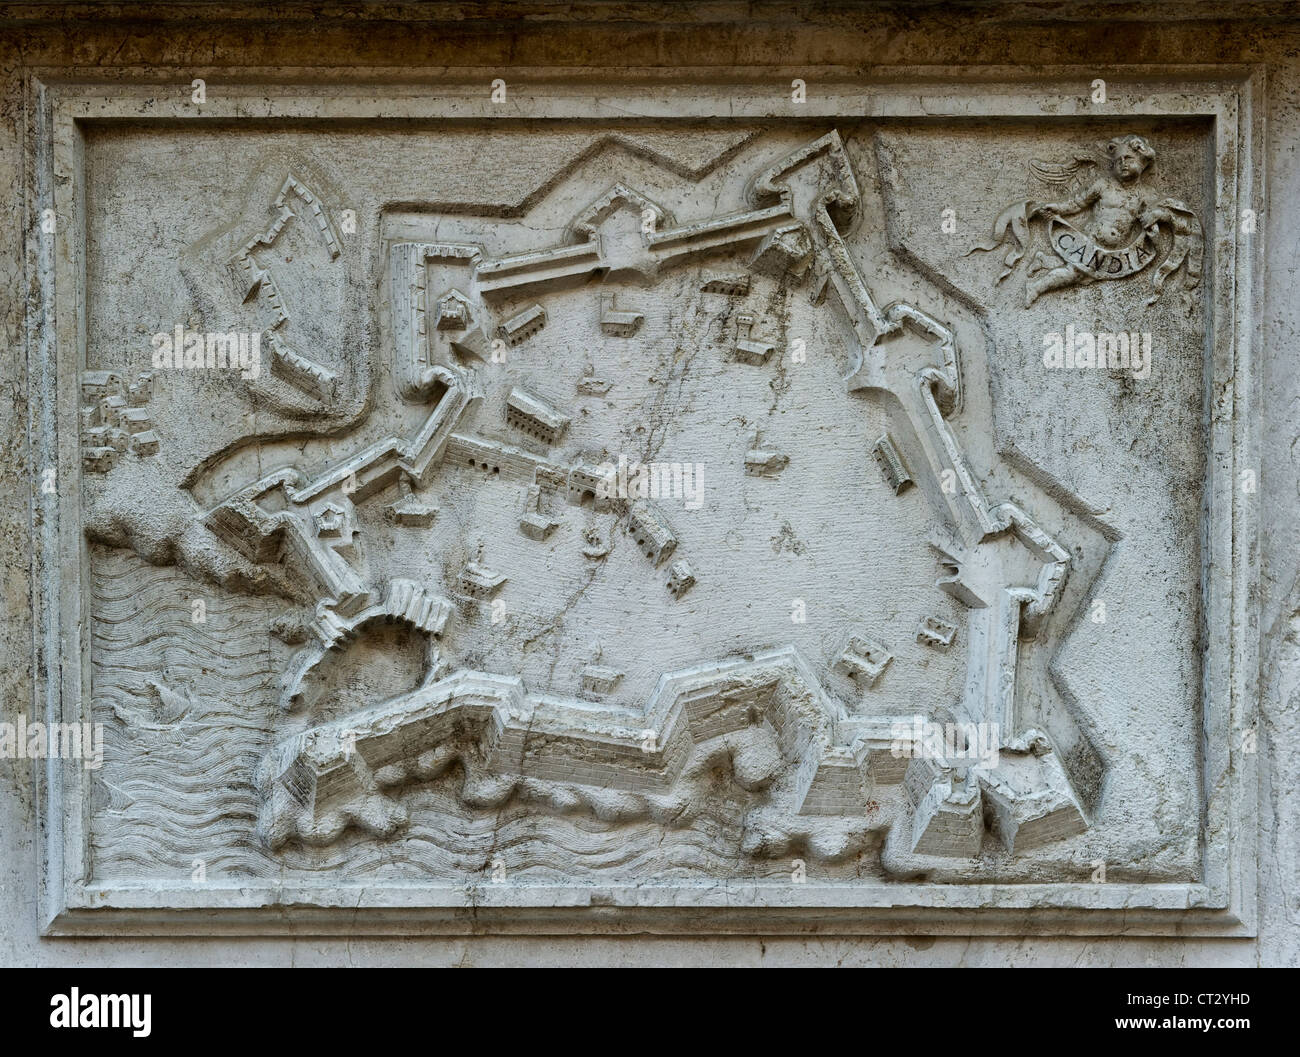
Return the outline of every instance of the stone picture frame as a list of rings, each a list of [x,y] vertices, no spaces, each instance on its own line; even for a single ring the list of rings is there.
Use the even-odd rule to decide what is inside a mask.
[[[1095,117],[1086,87],[1097,76],[1106,79],[1107,116],[1204,120],[1213,150],[1213,217],[1207,219],[1206,477],[1203,509],[1203,869],[1199,883],[875,884],[580,886],[466,884],[431,886],[146,883],[106,887],[95,883],[88,859],[89,777],[46,760],[37,775],[42,871],[39,918],[46,935],[384,935],[514,933],[1107,935],[1254,936],[1256,770],[1239,736],[1254,727],[1258,678],[1256,514],[1237,484],[1240,471],[1257,465],[1258,435],[1256,353],[1260,320],[1252,278],[1262,259],[1264,239],[1241,236],[1236,217],[1263,204],[1261,72],[1247,67],[1047,69],[1032,80],[1012,71],[925,68],[895,71],[878,83],[823,69],[796,113],[785,86],[808,69],[783,77],[769,69],[719,84],[683,71],[530,70],[512,72],[511,120],[566,121],[710,119],[719,122],[861,119],[1056,121]],[[36,70],[28,78],[28,150],[35,182],[27,190],[31,478],[53,468],[58,481],[79,479],[78,378],[85,365],[85,246],[83,129],[98,122],[134,124],[227,121],[491,121],[498,116],[476,70],[370,73],[366,82],[304,70],[213,71],[223,90],[200,108],[177,86],[142,77],[97,81],[77,70]],[[49,723],[87,721],[86,560],[78,488],[36,492],[33,525],[35,715]],[[41,232],[44,208],[60,218],[55,232]]]

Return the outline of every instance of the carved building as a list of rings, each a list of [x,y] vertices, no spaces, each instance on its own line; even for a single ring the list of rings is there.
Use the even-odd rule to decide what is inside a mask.
[[[651,503],[642,501],[633,504],[628,515],[627,530],[640,550],[657,566],[674,551],[677,545],[677,539],[661,512]]]
[[[541,400],[515,388],[509,395],[506,406],[506,420],[508,425],[545,444],[554,444],[558,442],[570,420]]]

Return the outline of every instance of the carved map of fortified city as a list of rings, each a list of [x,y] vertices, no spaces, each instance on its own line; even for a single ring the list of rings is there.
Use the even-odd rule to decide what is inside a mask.
[[[902,184],[889,135],[828,126],[805,134],[703,131],[694,139],[597,137],[511,206],[425,199],[399,180],[365,195],[309,149],[277,153],[190,238],[181,259],[198,339],[252,330],[268,360],[261,374],[179,364],[141,375],[147,352],[119,364],[91,353],[82,381],[85,518],[92,582],[94,707],[107,718],[109,749],[92,826],[100,870],[127,879],[203,857],[230,877],[322,876],[455,885],[501,860],[512,877],[681,884],[782,874],[798,858],[835,883],[925,877],[1028,881],[1065,878],[1086,855],[1107,774],[1101,727],[1058,656],[1080,626],[1117,536],[1069,488],[997,444],[982,289],[956,297],[917,253],[900,253],[888,234]],[[994,228],[1009,273],[1044,234],[1057,258],[1035,252],[1025,300],[1068,299],[1089,283],[1155,269],[1155,292],[1180,265],[1194,286],[1204,247],[1193,209],[1144,189],[1153,141],[1132,134],[1111,142],[1109,176],[1086,161],[1030,164],[1036,177],[1075,191],[1064,201],[1011,206]],[[1181,877],[1181,851],[1153,869]],[[158,710],[164,690],[190,707]]]

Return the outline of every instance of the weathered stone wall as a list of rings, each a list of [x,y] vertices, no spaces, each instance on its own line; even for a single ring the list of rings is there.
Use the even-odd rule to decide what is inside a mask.
[[[66,780],[55,761],[0,760],[0,961],[6,964],[549,964],[1295,964],[1300,590],[1296,254],[1300,192],[1300,12],[1291,4],[1181,4],[878,4],[274,5],[95,5],[11,5],[1,23],[4,301],[4,598],[3,720],[34,720],[81,678],[111,719],[104,775]],[[686,704],[595,722],[486,684],[465,693],[512,711],[483,781],[553,799],[617,822],[628,846],[663,840],[683,913],[619,889],[637,881],[577,855],[604,889],[578,912],[518,922],[490,884],[495,858],[456,867],[412,853],[473,890],[467,914],[340,919],[276,909],[209,930],[162,900],[161,924],[122,911],[122,893],[215,859],[214,877],[255,892],[273,869],[351,879],[398,828],[390,811],[436,771],[420,694],[351,736],[411,770],[379,797],[272,725],[202,744],[249,793],[247,833],[226,827],[247,805],[218,807],[208,853],[169,843],[167,821],[131,805],[133,766],[175,771],[168,714],[204,696],[202,677],[177,698],[167,664],[183,670],[190,585],[202,583],[231,643],[315,579],[339,627],[397,614],[418,632],[476,628],[485,671],[512,660],[528,686],[552,690],[522,644],[549,628],[518,623],[495,659],[481,602],[381,591],[351,604],[350,551],[317,544],[282,584],[229,497],[260,476],[237,452],[247,438],[326,444],[331,436],[404,437],[420,424],[402,407],[458,398],[462,368],[490,379],[491,345],[405,363],[384,353],[403,326],[396,259],[412,245],[426,282],[439,281],[443,244],[483,243],[494,258],[579,245],[584,223],[605,234],[596,270],[618,302],[541,275],[516,302],[490,289],[509,268],[477,264],[469,311],[501,320],[545,300],[547,336],[579,361],[509,377],[564,407],[557,437],[586,438],[604,411],[583,385],[633,391],[649,425],[713,438],[735,410],[714,395],[663,407],[661,380],[582,353],[601,345],[651,348],[690,332],[714,361],[659,363],[677,394],[734,392],[768,408],[706,463],[711,470],[767,447],[792,457],[746,479],[743,508],[709,507],[697,538],[685,512],[669,514],[682,551],[647,569],[661,621],[698,619],[705,657],[744,656],[747,668],[707,678],[665,643],[557,642],[549,668],[616,663],[639,702],[666,672]],[[160,322],[236,331],[220,302],[244,238],[272,247],[277,193],[307,222],[276,246],[285,301],[315,307],[278,334],[320,361],[268,360],[245,417],[224,377],[187,392],[165,376],[146,406],[160,452],[132,440],[121,471],[86,471],[74,497],[59,466],[86,467],[75,416],[89,369],[133,376]],[[1182,207],[1156,223],[1158,253],[1204,229],[1202,283],[1176,272],[1149,313],[1153,261],[1118,281],[997,274],[1009,248],[964,257],[1013,197],[1069,198],[1110,163],[1063,174],[1072,151],[1135,133],[1156,146],[1155,187]],[[979,478],[952,491],[1066,578],[1017,603],[1019,696],[959,651],[982,633],[986,541],[970,536],[944,615],[961,628],[952,655],[911,634],[938,565],[920,551],[931,525],[876,470],[870,447],[882,431],[895,438],[922,494],[944,503],[943,468]],[[1006,783],[908,776],[913,795],[867,755],[871,717],[900,715],[918,690],[1046,729],[1045,756],[1003,742],[1004,757],[1038,761],[1048,839],[1014,855],[1014,830],[989,819]],[[714,641],[709,578],[727,555],[708,546],[779,490],[821,527],[813,541],[781,529],[769,551],[812,563],[841,622],[776,643],[760,623]],[[388,581],[409,575],[401,533],[428,529],[419,495],[434,479],[416,444],[376,461],[352,441],[327,455],[361,480],[324,507],[302,500],[323,539],[366,498],[411,505],[367,530],[400,551]],[[1156,339],[1151,381],[1115,372],[1068,387],[1019,363],[1073,321],[1129,319]],[[753,275],[747,302],[697,288],[733,263],[708,261],[662,279],[605,224],[629,203],[673,244],[700,245],[721,217],[771,228],[729,236]],[[661,811],[696,811],[715,765],[767,799],[738,837],[706,841],[646,837]],[[560,479],[580,453],[499,428],[510,386],[488,382],[475,412],[511,487]],[[224,655],[243,693],[310,697],[321,660],[292,628],[266,647],[267,673]],[[962,398],[907,419],[906,384],[871,363],[912,365],[893,333],[953,367]],[[808,869],[777,917],[752,914],[717,892],[738,881],[719,860],[744,852],[767,880]],[[260,777],[268,769],[339,791],[347,826],[303,813]],[[788,349],[803,334],[862,373],[850,412],[836,374],[799,376]],[[393,632],[350,685],[422,667],[425,649]],[[506,530],[440,542],[445,565],[491,571]],[[877,392],[902,394],[903,419],[872,403],[856,448],[812,438],[846,422]],[[589,884],[528,852],[500,863],[535,887]],[[569,509],[562,491],[514,545],[545,549]],[[852,902],[854,883],[923,882],[878,908]],[[1149,893],[1155,881],[1209,902],[1172,921]],[[830,565],[863,534],[894,572]],[[832,491],[861,461],[872,473],[861,513]],[[710,743],[737,713],[761,717],[705,760],[687,746]],[[458,493],[440,495],[435,527],[474,520]],[[238,898],[193,884],[194,905],[239,915]],[[662,583],[683,556],[699,580],[674,602]],[[635,178],[656,191],[588,208],[603,190]],[[80,635],[111,624],[129,633],[119,654]],[[783,814],[782,758],[805,806]],[[486,100],[497,77],[515,111],[502,121]],[[493,450],[464,438],[446,449],[490,464]],[[54,620],[85,586],[87,620]],[[775,574],[749,600],[799,592]],[[193,79],[205,80],[209,123],[189,104]],[[653,455],[633,430],[609,451]],[[1015,886],[1054,887],[1028,912]],[[547,749],[501,763],[542,729]],[[212,517],[191,525],[181,484]],[[62,858],[86,827],[87,863]],[[949,467],[932,454],[949,439],[963,452]],[[157,660],[153,621],[176,646]],[[959,819],[926,831],[929,810]],[[263,280],[249,304],[274,303]],[[665,743],[645,753],[645,726]],[[833,701],[818,714],[819,678]]]

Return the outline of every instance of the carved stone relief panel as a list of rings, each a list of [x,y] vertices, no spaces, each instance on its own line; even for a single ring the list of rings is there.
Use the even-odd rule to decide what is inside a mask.
[[[65,490],[49,533],[62,558],[46,620],[58,636],[49,707],[102,729],[102,764],[52,788],[51,928],[402,930],[406,928],[905,929],[1249,929],[1236,863],[1240,662],[1249,656],[1227,616],[1244,606],[1232,478],[1245,447],[1249,325],[1221,268],[1234,249],[1221,227],[1249,189],[1249,81],[1116,97],[1114,118],[1042,112],[1037,87],[1008,86],[994,110],[972,117],[959,94],[916,114],[902,89],[882,88],[882,114],[849,91],[806,114],[728,108],[721,89],[652,122],[595,97],[537,88],[503,121],[465,89],[454,123],[432,98],[295,88],[253,121],[247,96],[220,102],[188,124],[152,121],[140,99],[69,84],[51,90],[46,166],[73,221],[41,274],[60,311],[50,341],[49,416]]]

